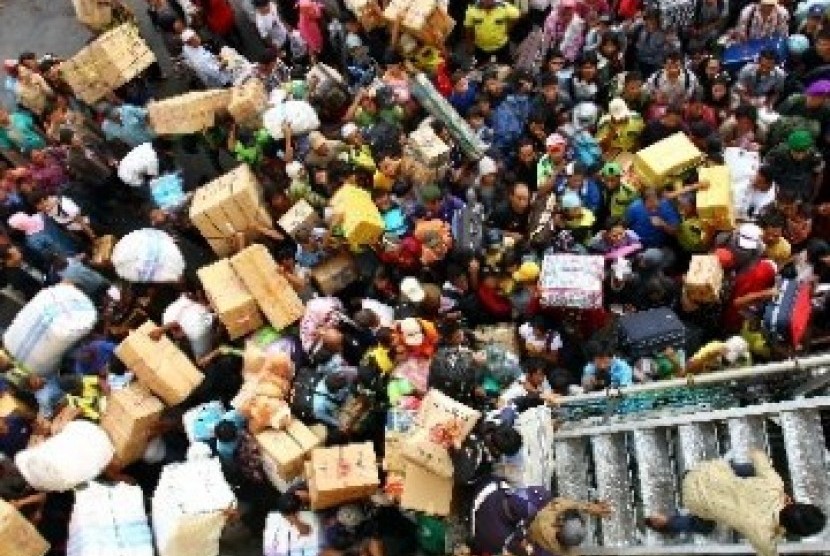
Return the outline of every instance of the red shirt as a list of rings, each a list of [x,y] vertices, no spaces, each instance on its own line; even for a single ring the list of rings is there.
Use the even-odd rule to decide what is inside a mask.
[[[490,315],[496,318],[503,319],[509,319],[512,315],[512,305],[509,299],[500,294],[496,289],[484,285],[480,285],[477,291],[477,296],[482,305],[484,310]]]
[[[736,299],[751,293],[755,293],[772,288],[775,284],[777,269],[776,265],[770,260],[762,259],[751,268],[743,272],[735,277],[733,291],[723,314],[723,325],[727,332],[732,333],[739,332],[744,320],[740,309],[735,307],[734,303]]]
[[[221,36],[227,35],[232,31],[235,24],[235,17],[233,9],[228,0],[201,0],[200,4],[203,6],[203,11],[207,27],[214,33]]]

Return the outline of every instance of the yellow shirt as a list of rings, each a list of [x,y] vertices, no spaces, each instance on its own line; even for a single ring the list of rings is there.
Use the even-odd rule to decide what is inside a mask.
[[[473,30],[475,46],[486,52],[494,52],[505,46],[509,40],[510,22],[520,17],[520,11],[512,4],[505,3],[497,5],[491,9],[485,10],[474,5],[467,8],[464,21],[464,27]]]
[[[605,146],[607,151],[613,151],[618,150],[624,152],[634,152],[638,146],[639,142],[639,138],[645,124],[639,114],[631,114],[624,123],[620,124],[615,123],[610,116],[604,116],[599,123],[596,138],[600,143],[612,134],[612,129],[616,130],[616,137],[608,142]]]
[[[779,266],[779,268],[787,263],[791,257],[792,251],[790,243],[785,238],[781,237],[775,244],[766,246],[765,257],[769,258]]]

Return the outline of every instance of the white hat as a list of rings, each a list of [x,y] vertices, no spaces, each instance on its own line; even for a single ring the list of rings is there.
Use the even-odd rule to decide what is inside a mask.
[[[341,135],[343,139],[347,139],[351,136],[358,131],[357,125],[352,122],[348,122],[342,126],[341,131]]]
[[[191,39],[197,36],[194,30],[190,29],[191,28],[186,28],[180,35],[181,39],[183,42],[187,42]]]
[[[763,231],[758,225],[750,223],[743,223],[738,229],[738,246],[744,249],[753,250],[760,248]]]
[[[404,297],[411,302],[415,303],[419,303],[423,301],[426,295],[424,290],[419,281],[413,277],[406,277],[401,281],[400,291],[403,296]]]
[[[778,0],[760,0],[760,5],[767,5],[774,6],[778,5]]]
[[[622,120],[626,118],[630,115],[630,111],[624,99],[618,97],[610,101],[608,111],[611,117],[615,120]]]
[[[304,167],[302,163],[298,161],[292,161],[291,163],[287,164],[285,170],[286,174],[290,179],[295,180],[300,177],[302,170],[303,172]]]
[[[483,157],[478,164],[478,172],[480,176],[488,175],[497,173],[497,166],[495,162],[492,158],[488,157]]]
[[[420,325],[415,318],[407,318],[400,321],[399,326],[401,334],[402,334],[404,343],[409,346],[420,346],[424,340],[424,335]]]
[[[740,336],[732,336],[725,342],[723,356],[728,363],[733,364],[749,352],[749,346],[746,340]]]

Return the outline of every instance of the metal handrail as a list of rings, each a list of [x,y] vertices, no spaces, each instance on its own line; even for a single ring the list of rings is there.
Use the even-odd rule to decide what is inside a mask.
[[[693,376],[693,385],[697,386],[724,383],[736,380],[755,378],[789,372],[807,371],[825,366],[830,366],[830,353],[803,357],[797,357],[776,362],[708,373]],[[624,395],[656,391],[688,386],[690,382],[689,378],[677,378],[679,379],[664,380],[624,387],[620,391]],[[565,406],[608,397],[605,390],[583,394],[565,396],[560,399],[559,406]]]

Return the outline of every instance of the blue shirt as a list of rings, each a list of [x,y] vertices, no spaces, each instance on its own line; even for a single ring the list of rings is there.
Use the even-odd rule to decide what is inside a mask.
[[[578,192],[580,198],[584,207],[588,209],[594,214],[598,214],[603,204],[603,198],[602,191],[598,183],[594,179],[586,178]],[[557,194],[561,196],[564,192],[568,191],[567,182],[567,178],[563,177],[557,187]]]
[[[28,153],[36,149],[40,149],[46,146],[46,142],[42,135],[37,131],[33,118],[29,115],[23,112],[14,112],[9,115],[10,122],[8,127],[0,127],[0,148],[16,148],[24,153]]]
[[[621,359],[614,357],[607,374],[609,378],[610,385],[614,387],[619,387],[630,386],[633,381],[633,371],[631,367],[628,363]],[[596,366],[592,363],[585,364],[583,375],[583,383],[587,380],[596,376],[597,372]]]
[[[106,340],[94,340],[85,344],[77,350],[73,370],[74,374],[87,375],[96,375],[104,371],[109,363],[112,359],[117,344]],[[79,359],[79,352],[91,353],[91,358],[85,360]]]
[[[340,407],[345,400],[348,394],[348,390],[344,388],[341,391],[332,393],[328,390],[325,379],[323,379],[316,385],[313,402],[313,409],[314,417],[321,422],[334,427],[339,427],[339,411]]]
[[[104,133],[107,140],[117,139],[132,147],[136,147],[153,139],[153,134],[146,123],[147,113],[146,108],[125,104],[116,109],[119,115],[120,122],[108,118],[102,122],[101,128]]]
[[[680,215],[672,204],[666,200],[661,200],[655,212],[651,213],[647,210],[642,199],[637,199],[628,206],[625,215],[625,221],[630,229],[639,236],[642,244],[645,248],[664,246],[669,238],[669,234],[654,226],[650,219],[654,216],[658,216],[670,226],[675,227],[679,225],[681,221]]]

